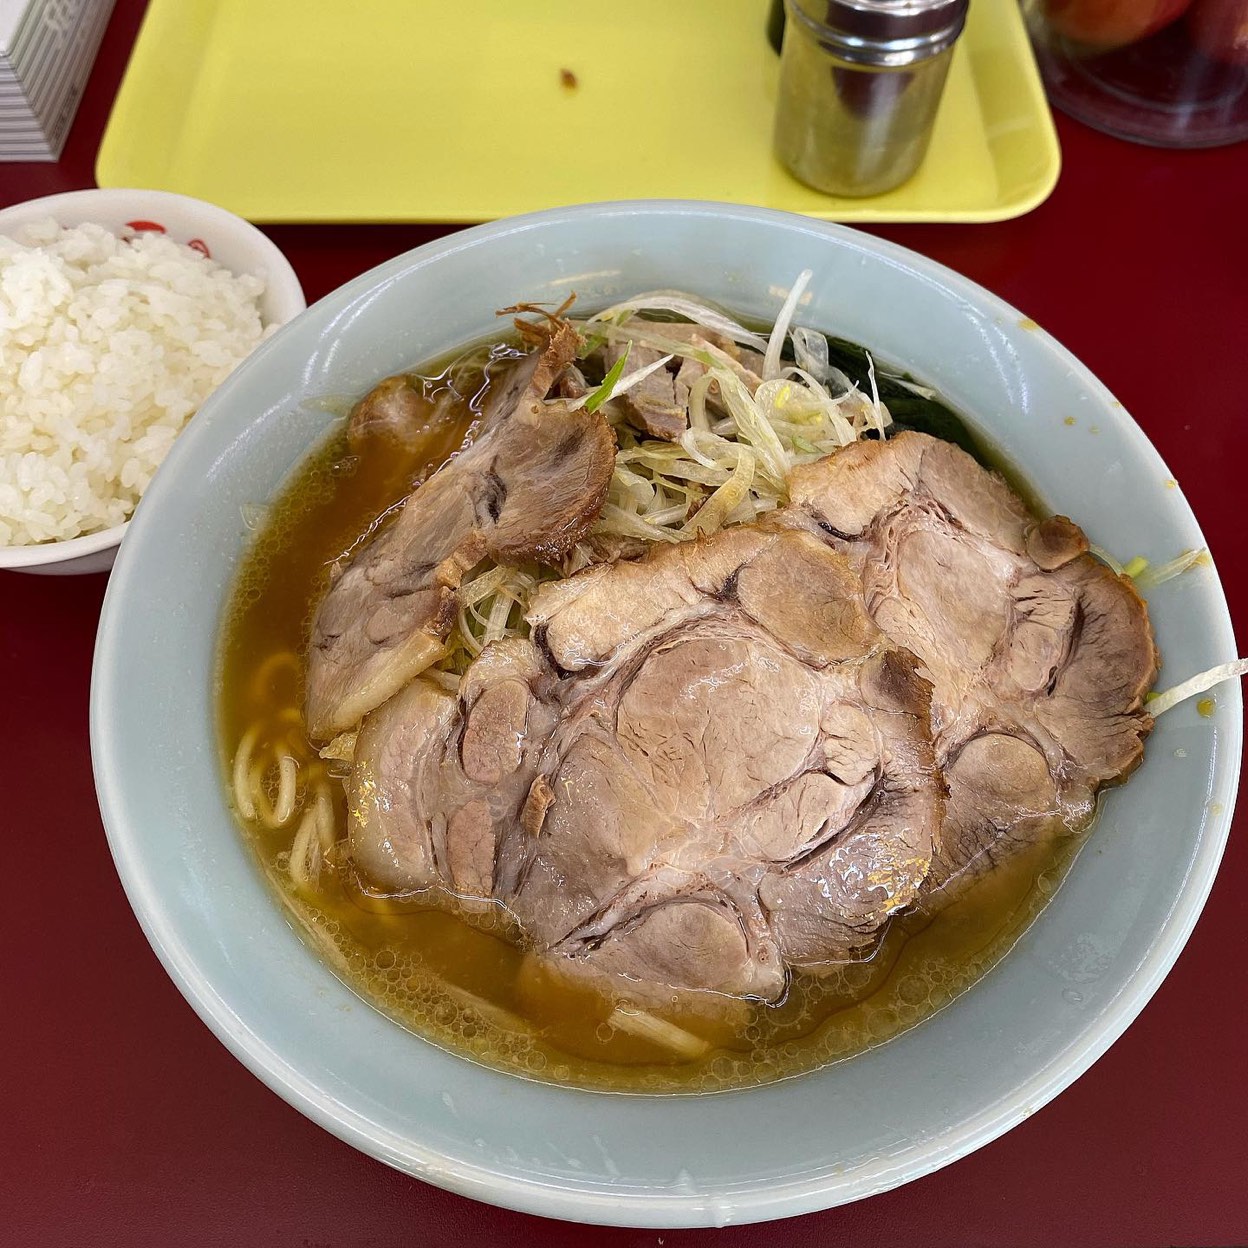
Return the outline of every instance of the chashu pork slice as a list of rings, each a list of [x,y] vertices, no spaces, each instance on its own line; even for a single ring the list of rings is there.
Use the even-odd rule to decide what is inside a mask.
[[[1023,844],[1088,825],[1099,788],[1122,780],[1139,764],[1152,722],[1142,702],[1157,673],[1158,659],[1145,606],[1131,583],[1091,556],[1083,531],[1063,516],[1036,521],[1004,481],[951,444],[909,431],[884,442],[863,441],[793,472],[788,523],[804,524],[849,557],[860,577],[869,616],[894,643],[916,654],[932,684],[932,726],[937,759],[949,785],[948,813],[926,891],[950,896]]]
[[[655,550],[643,560],[599,567],[541,589],[533,605],[534,638],[487,645],[452,696],[421,678],[364,720],[351,777],[351,850],[358,872],[375,887],[394,890],[430,888],[470,900],[492,899],[511,910],[531,946],[566,972],[603,977],[634,996],[687,991],[774,1000],[783,993],[789,967],[822,967],[855,956],[877,938],[892,914],[913,902],[931,862],[945,801],[930,742],[930,689],[911,656],[891,645],[865,613],[856,572],[847,558],[809,533],[745,525],[697,542]]]
[[[544,396],[576,352],[578,339],[571,327],[559,325],[545,350],[524,357],[489,389],[477,439],[407,497],[395,519],[351,557],[320,604],[313,623],[308,665],[306,716],[310,735],[321,739],[348,730],[440,657],[458,607],[456,591],[464,574],[485,557],[508,563],[528,559],[555,562],[586,534],[603,506],[614,465],[614,435],[602,416]],[[383,420],[371,405],[370,421]]]

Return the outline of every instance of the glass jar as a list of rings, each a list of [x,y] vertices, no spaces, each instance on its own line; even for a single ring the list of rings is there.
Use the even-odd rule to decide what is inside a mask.
[[[1055,105],[1077,119],[1116,136],[1162,146],[1187,147],[1215,146],[1248,138],[1248,0],[1023,0],[1024,12],[1048,95]]]

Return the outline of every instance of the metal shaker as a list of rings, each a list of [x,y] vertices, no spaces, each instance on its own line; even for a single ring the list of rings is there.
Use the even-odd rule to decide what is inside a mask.
[[[892,189],[913,175],[924,158],[955,42],[964,27],[969,0],[785,0],[786,16],[774,141],[778,157],[796,177],[820,191],[843,196],[868,196]]]

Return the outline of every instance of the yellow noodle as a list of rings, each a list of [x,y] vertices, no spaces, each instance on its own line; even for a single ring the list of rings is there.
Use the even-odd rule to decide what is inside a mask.
[[[253,725],[243,736],[235,753],[232,770],[232,785],[236,804],[244,819],[251,821],[256,818],[257,813],[248,780],[251,757],[259,732],[259,725]]]
[[[284,826],[294,814],[297,794],[298,765],[295,758],[287,753],[283,753],[279,760],[279,784],[277,797],[274,807],[274,818],[278,827]]]

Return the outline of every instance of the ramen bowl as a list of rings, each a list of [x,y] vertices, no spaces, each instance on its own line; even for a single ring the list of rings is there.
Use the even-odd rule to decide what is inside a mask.
[[[214,680],[223,614],[248,539],[245,506],[270,500],[334,424],[323,397],[362,394],[377,380],[491,334],[495,310],[522,299],[558,303],[572,290],[589,309],[635,291],[671,286],[695,291],[743,317],[770,321],[799,271],[814,270],[800,322],[862,343],[936,389],[1016,467],[1047,506],[1075,517],[1100,547],[1160,561],[1204,543],[1189,506],[1149,441],[1099,382],[1054,340],[996,297],[937,264],[863,233],[764,210],[696,203],[646,202],[569,207],[470,229],[395,259],[332,294],[265,343],[209,400],[157,473],[117,560],[101,619],[90,708],[99,801],[118,869],[135,913],[172,978],[214,1033],[263,1081],[327,1130],[392,1166],[457,1193],[549,1217],[650,1227],[718,1225],[795,1215],[865,1197],[938,1169],[998,1136],[1064,1089],[1124,1031],[1168,972],[1198,917],[1222,855],[1236,790],[1242,714],[1238,688],[1226,687],[1213,720],[1182,704],[1158,722],[1140,771],[1106,798],[1091,841],[1056,894],[995,970],[924,1023],[875,1048],[810,1074],[742,1091],[700,1096],[607,1095],[532,1081],[475,1064],[415,1036],[357,997],[292,929],[229,811],[217,737]],[[1176,680],[1234,657],[1230,621],[1215,569],[1203,566],[1153,592],[1152,617],[1168,675]],[[1099,426],[1094,451],[1066,421]]]

